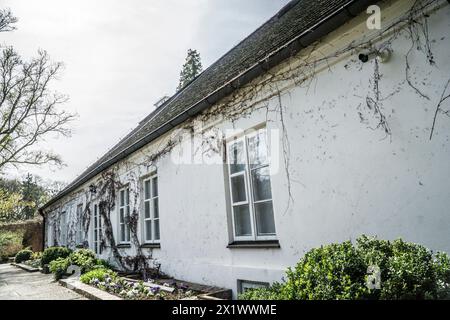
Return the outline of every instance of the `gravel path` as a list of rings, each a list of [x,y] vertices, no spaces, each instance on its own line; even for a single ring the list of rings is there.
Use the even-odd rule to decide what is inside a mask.
[[[72,291],[61,286],[56,282],[53,279],[52,275],[35,272],[31,273],[8,264],[0,264],[0,300],[87,300],[84,297]]]

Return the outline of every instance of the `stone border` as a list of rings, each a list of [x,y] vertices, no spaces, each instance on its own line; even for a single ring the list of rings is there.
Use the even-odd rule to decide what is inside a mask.
[[[36,272],[41,270],[39,268],[35,268],[21,263],[9,263],[14,266],[22,269],[28,272]]]
[[[89,285],[83,283],[77,279],[68,278],[66,279],[61,279],[58,281],[60,285],[82,295],[87,298],[91,300],[124,300],[119,297],[102,290]]]

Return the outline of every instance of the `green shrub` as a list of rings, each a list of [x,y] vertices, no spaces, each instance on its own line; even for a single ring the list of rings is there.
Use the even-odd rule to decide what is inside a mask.
[[[102,259],[97,259],[96,261],[96,265],[100,267],[103,267],[107,269],[114,269],[114,267],[111,263],[106,260]]]
[[[71,264],[71,262],[69,258],[57,258],[57,259],[50,262],[49,264],[49,268],[50,272],[54,274],[55,281],[60,279],[65,275],[68,268]]]
[[[66,272],[68,267],[71,265],[75,265],[80,267],[81,274],[88,272],[95,269],[108,269],[109,265],[107,261],[100,259],[96,259],[94,251],[87,249],[79,249],[72,252],[64,250],[64,255],[57,259],[50,262],[50,272],[54,273],[56,279],[60,279]],[[51,248],[53,253],[56,249],[56,246],[55,248]],[[60,255],[61,248],[57,248]],[[46,254],[44,250],[43,258]],[[67,252],[71,253],[66,256]],[[56,256],[57,254],[53,254],[53,256]]]
[[[249,290],[239,296],[240,299],[249,299],[253,300],[266,299],[320,299],[439,299],[450,298],[450,259],[446,253],[434,253],[421,245],[405,242],[400,239],[393,241],[380,240],[366,236],[362,236],[357,239],[355,246],[349,241],[338,244],[332,244],[313,249],[306,253],[294,268],[289,268],[286,273],[286,279],[281,283],[276,283],[268,288]],[[381,271],[381,289],[370,289],[366,286],[368,266],[378,266]]]
[[[86,284],[90,284],[92,279],[97,279],[100,281],[105,281],[106,276],[108,276],[112,278],[113,279],[117,279],[118,275],[113,271],[108,269],[102,268],[98,269],[95,269],[88,272],[80,276],[80,281]]]
[[[33,251],[29,249],[25,249],[18,252],[15,257],[15,262],[17,263],[21,263],[23,262],[31,259],[33,252]]]
[[[4,262],[8,260],[9,257],[13,257],[23,248],[22,243],[23,234],[19,232],[5,231],[0,231],[0,262]]]
[[[80,249],[71,253],[70,257],[71,263],[80,267],[81,271],[81,273],[84,273],[93,269],[97,264],[97,260],[95,257],[95,253],[92,251],[88,249]]]
[[[278,283],[274,283],[270,288],[258,288],[246,290],[245,292],[239,295],[239,299],[242,300],[280,300],[281,298],[281,292],[280,292],[282,285]]]
[[[67,248],[63,247],[51,247],[45,249],[42,255],[41,262],[41,264],[42,268],[45,264],[49,264],[52,261],[56,260],[58,258],[64,258],[68,257],[71,253],[71,250]]]
[[[89,259],[94,259],[96,258],[95,254],[92,250],[88,249],[87,249],[81,248],[83,249],[78,249],[71,254],[72,257],[79,257],[84,259],[91,258]]]

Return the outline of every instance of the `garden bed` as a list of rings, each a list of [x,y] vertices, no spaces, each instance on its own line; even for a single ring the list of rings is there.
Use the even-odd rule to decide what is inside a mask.
[[[91,277],[87,280],[86,278],[81,280],[95,288],[100,289],[123,299],[136,300],[216,300],[231,299],[231,290],[208,286],[198,284],[179,280],[171,278],[165,278],[151,279],[147,281],[143,281],[140,275],[136,274],[126,274],[126,276],[121,276],[113,272],[106,275],[101,274],[97,277]]]

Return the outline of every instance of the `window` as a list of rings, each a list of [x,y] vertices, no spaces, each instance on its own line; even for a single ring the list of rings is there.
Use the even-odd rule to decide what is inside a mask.
[[[260,129],[254,132],[235,139],[227,143],[227,151],[229,171],[229,180],[233,227],[233,233],[235,240],[268,240],[275,239],[276,235],[272,199],[266,133],[266,129]]]
[[[265,288],[269,286],[269,284],[264,282],[259,282],[243,280],[238,280],[238,289],[239,293],[243,293],[247,291],[248,290],[260,288]]]
[[[76,240],[76,244],[82,244],[83,242],[83,225],[82,221],[83,209],[83,205],[81,204],[80,203],[77,207],[77,221]]]
[[[47,226],[47,247],[53,246],[54,245],[53,236],[53,226],[48,221]]]
[[[94,251],[97,255],[102,253],[102,247],[101,243],[102,239],[102,224],[101,217],[98,206],[97,204],[94,204],[93,211],[94,228],[93,229],[94,234],[93,236],[94,242],[93,240],[94,247]]]
[[[65,211],[61,213],[60,220],[60,244],[62,245],[66,245],[67,241],[67,232],[66,217],[66,213]]]
[[[125,243],[130,242],[130,232],[129,225],[127,220],[130,216],[129,195],[129,187],[119,190],[119,238],[120,242]]]
[[[144,198],[143,202],[144,234],[144,243],[152,243],[159,242],[160,238],[159,215],[158,190],[158,178],[155,174],[149,178],[144,180],[143,183]]]

